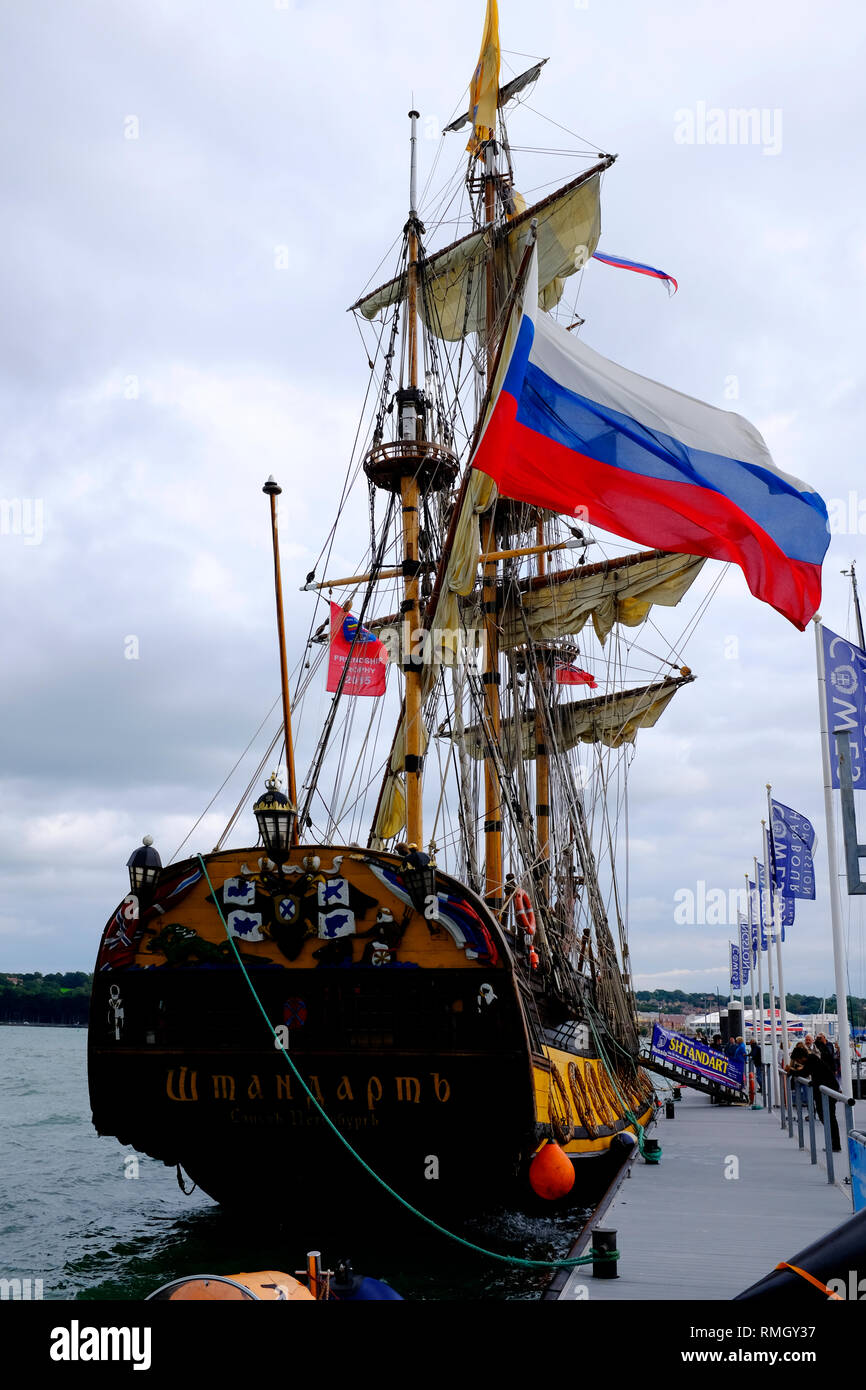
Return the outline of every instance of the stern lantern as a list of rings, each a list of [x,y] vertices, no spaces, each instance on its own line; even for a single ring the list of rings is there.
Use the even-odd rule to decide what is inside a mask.
[[[131,892],[139,896],[146,895],[156,887],[162,867],[160,855],[153,847],[153,838],[147,834],[143,839],[142,845],[133,852],[127,863]]]
[[[279,788],[275,772],[267,779],[265,792],[254,805],[254,811],[265,849],[269,858],[277,863],[284,862],[291,846],[297,811],[288,798]]]

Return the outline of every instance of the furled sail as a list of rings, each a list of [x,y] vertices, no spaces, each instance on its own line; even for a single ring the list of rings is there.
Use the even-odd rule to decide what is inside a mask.
[[[523,593],[508,596],[503,613],[501,644],[507,649],[525,645],[528,636],[534,641],[548,641],[579,633],[590,618],[600,642],[604,643],[614,624],[637,626],[645,619],[652,605],[676,606],[691,586],[705,562],[704,557],[669,553],[662,550],[650,550],[594,564],[576,567],[529,580]]]
[[[638,729],[654,726],[679,688],[695,679],[689,675],[668,678],[655,684],[551,707],[550,713],[557,752],[566,752],[581,743],[600,743],[612,748],[633,742]],[[530,709],[520,720],[520,757],[534,759],[536,750],[536,732],[535,711]],[[477,724],[466,729],[463,738],[466,749],[475,759],[484,759],[486,743],[482,726]],[[502,722],[501,743],[507,748],[516,742],[515,720],[509,719]]]
[[[527,227],[532,218],[537,219],[539,306],[547,311],[556,306],[563,292],[565,279],[581,268],[594,251],[600,235],[600,175],[614,160],[609,156],[545,199],[539,201],[511,220],[496,237],[496,256],[502,284],[512,282],[523,253]],[[490,230],[476,231],[429,257],[423,264],[418,309],[428,330],[441,339],[458,340],[468,332],[483,331],[486,321],[484,258],[489,244]],[[407,277],[404,273],[353,304],[367,319],[405,298]]]
[[[510,81],[499,89],[497,105],[500,109],[527,87],[537,80],[543,67],[549,59],[545,58],[540,60],[529,69]],[[459,130],[472,120],[472,112],[468,110],[444,128],[444,132],[455,132]]]

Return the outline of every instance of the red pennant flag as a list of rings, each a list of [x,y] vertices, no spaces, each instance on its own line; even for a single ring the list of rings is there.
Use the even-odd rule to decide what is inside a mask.
[[[556,667],[555,676],[556,683],[562,685],[586,685],[593,689],[597,688],[597,682],[591,674],[577,667],[564,665]]]
[[[328,674],[326,691],[336,691],[348,660],[348,671],[342,689],[343,694],[353,696],[380,696],[385,693],[387,653],[385,646],[367,629],[359,628],[358,621],[346,610],[332,602]]]

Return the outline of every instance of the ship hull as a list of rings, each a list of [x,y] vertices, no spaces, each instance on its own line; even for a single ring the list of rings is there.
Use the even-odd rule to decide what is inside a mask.
[[[581,1170],[608,1160],[615,1135],[649,1113],[645,1090],[603,1087],[600,1059],[543,1045],[529,1030],[518,968],[498,925],[481,901],[439,875],[449,903],[459,890],[487,932],[456,950],[453,937],[425,922],[372,874],[386,859],[358,856],[359,868],[335,861],[356,917],[355,940],[339,947],[310,933],[297,950],[262,913],[260,886],[247,890],[243,856],[212,856],[205,879],[192,862],[178,867],[159,901],[117,945],[117,914],[105,930],[94,981],[89,1040],[89,1081],[96,1130],[170,1165],[178,1164],[214,1199],[227,1206],[248,1204],[251,1184],[272,1180],[290,1210],[312,1174],[328,1179],[331,1197],[350,1204],[378,1178],[425,1210],[437,1205],[481,1207],[528,1193],[527,1166],[544,1139],[556,1138]],[[232,894],[247,893],[249,914],[263,919],[239,946],[245,970],[226,948],[228,913],[217,911],[227,883]],[[400,932],[381,929],[382,913],[400,907]],[[581,1200],[589,1184],[580,1181],[572,1197]],[[365,931],[362,912],[375,920]]]

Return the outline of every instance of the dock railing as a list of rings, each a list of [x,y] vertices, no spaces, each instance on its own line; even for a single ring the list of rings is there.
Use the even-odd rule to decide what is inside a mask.
[[[862,1201],[866,1208],[866,1137],[853,1130],[853,1109],[855,1101],[836,1090],[822,1085],[820,1088],[828,1185],[833,1185],[835,1181],[834,1151],[832,1145],[831,1102],[841,1102],[844,1108],[846,1138],[853,1183],[854,1166],[862,1167]],[[805,1096],[809,1130],[810,1161],[813,1166],[817,1164],[817,1149],[816,1114],[813,1089],[808,1080],[800,1077],[787,1076],[785,1089],[788,1096],[788,1135],[793,1138],[793,1109],[796,1104],[797,1118],[798,1148],[802,1150],[805,1146],[803,1104]],[[855,1192],[855,1210],[861,1209],[856,1205],[857,1197]]]
[[[824,1127],[828,1180],[830,1184],[835,1182],[834,1171],[831,1126],[831,1101],[842,1101],[844,1108],[846,1141],[853,1127],[853,1108],[855,1103],[853,1098],[848,1098],[839,1091],[822,1085],[820,1089],[822,1100],[822,1111]]]

